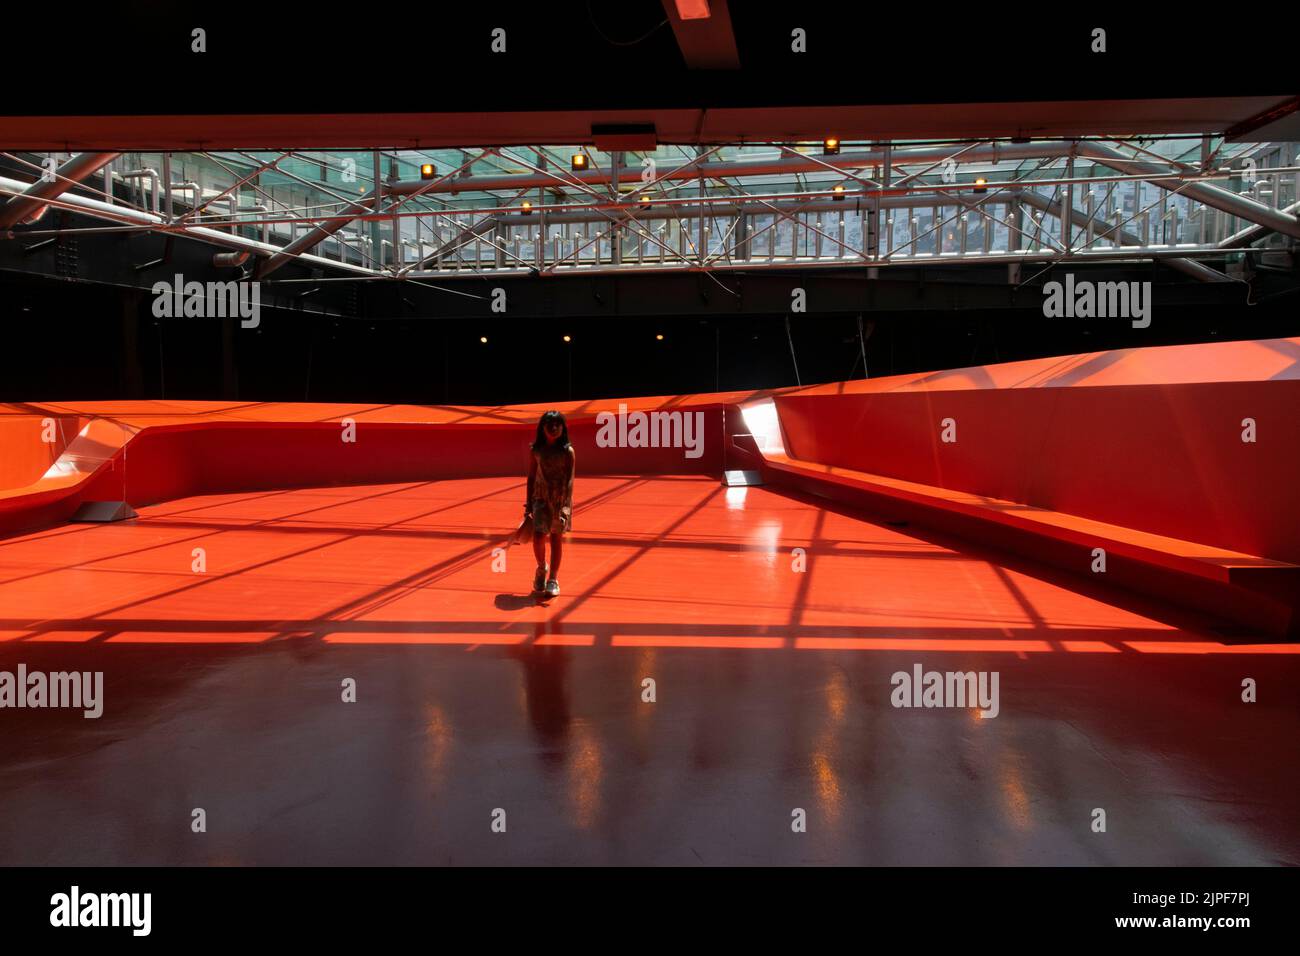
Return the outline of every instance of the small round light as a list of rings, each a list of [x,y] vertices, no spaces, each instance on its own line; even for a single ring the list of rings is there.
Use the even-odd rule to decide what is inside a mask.
[[[665,338],[664,337],[662,333],[656,335],[656,340],[661,341]]]
[[[431,163],[425,163],[420,166],[420,175],[422,180],[429,180],[434,178],[436,174],[435,166]]]
[[[571,342],[571,336],[567,334],[563,336],[563,341],[567,343]]]
[[[589,157],[584,153],[575,153],[571,155],[571,168],[574,172],[588,169]]]
[[[829,137],[824,140],[823,147],[823,154],[832,155],[840,153],[840,142],[838,138],[834,137]]]
[[[489,341],[488,340],[486,336],[481,336],[480,338],[480,342],[484,344],[485,344]]]
[[[837,201],[843,201],[845,197],[845,192],[843,184],[838,184],[833,187],[834,199]]]

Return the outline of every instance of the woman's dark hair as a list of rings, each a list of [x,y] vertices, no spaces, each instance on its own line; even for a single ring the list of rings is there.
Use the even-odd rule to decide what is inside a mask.
[[[554,422],[558,422],[561,428],[561,433],[556,443],[557,447],[561,449],[566,449],[571,445],[566,421],[564,415],[556,410],[549,410],[540,417],[537,426],[535,440],[532,446],[533,450],[541,450],[548,445],[545,433],[546,426]]]

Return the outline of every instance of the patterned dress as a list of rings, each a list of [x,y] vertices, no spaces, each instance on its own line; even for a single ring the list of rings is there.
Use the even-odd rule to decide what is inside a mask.
[[[572,500],[571,495],[571,483],[575,468],[575,459],[571,447],[553,450],[549,447],[533,453],[536,464],[536,472],[532,497],[532,509],[534,533],[538,535],[568,532],[571,527]]]

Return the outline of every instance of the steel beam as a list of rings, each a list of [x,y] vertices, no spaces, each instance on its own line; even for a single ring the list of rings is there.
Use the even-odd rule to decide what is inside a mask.
[[[282,247],[205,227],[191,226],[180,229],[170,228],[162,217],[89,198],[75,195],[65,195],[48,201],[50,205],[129,225],[141,226],[153,230],[188,236],[233,249],[244,250],[266,256],[282,251]],[[371,270],[321,257],[304,255],[303,259],[313,265],[330,267],[334,269],[373,278],[375,273]],[[0,176],[0,189],[20,193],[28,184]],[[19,235],[11,232],[7,238]]]
[[[813,168],[852,169],[876,165],[937,164],[958,155],[967,163],[1047,159],[1070,154],[1071,144],[1005,144],[971,145],[954,154],[949,144],[893,149],[889,146],[826,158],[797,154],[757,161],[694,162],[661,176],[657,181],[706,181],[711,178],[791,174]],[[1289,235],[1300,237],[1300,224],[1296,218],[1255,201],[1208,184],[1184,182],[1176,178],[1173,170],[1132,158],[1095,141],[1074,144],[1078,154],[1127,174],[1143,176],[1164,189],[1177,189],[1203,203]],[[521,191],[548,186],[563,179],[552,174],[538,173],[495,176],[449,176],[438,182],[406,181],[391,183],[385,191],[394,196],[431,193]],[[639,171],[618,165],[569,174],[569,183],[592,191],[602,186],[615,191],[620,182],[639,182]],[[261,275],[267,275],[294,256],[309,249],[344,227],[345,222],[335,218],[287,245],[282,254],[263,263]],[[370,193],[335,215],[363,215],[371,210],[376,198]]]
[[[1227,276],[1194,260],[1183,258],[1165,258],[1164,263],[1170,267],[1204,281],[1216,282],[1231,281]],[[1063,208],[1061,200],[1052,200],[1035,193],[1031,190],[1027,190],[1021,194],[1022,201],[1050,215],[1060,218]],[[1114,227],[1103,218],[1094,216],[1075,207],[1072,219],[1078,224],[1086,228],[1090,223],[1096,229],[1110,232]],[[1133,246],[1143,245],[1138,236],[1120,228],[1119,237],[1122,244]]]
[[[1167,190],[1176,191],[1205,205],[1210,206],[1294,238],[1300,238],[1300,220],[1295,216],[1209,183],[1184,182],[1170,176],[1171,170],[1161,168],[1154,164],[1132,159],[1112,148],[1100,143],[1085,141],[1078,145],[1078,155],[1088,156],[1118,171],[1134,175],[1140,175],[1153,184]]]
[[[56,198],[108,164],[121,154],[117,152],[80,153],[58,168],[52,181],[38,181],[29,185],[20,196],[12,197],[0,210],[0,229],[7,229],[17,224],[37,220],[42,214],[47,205],[45,200]]]
[[[1243,248],[1266,235],[1271,230],[1261,225],[1256,224],[1241,230],[1226,238],[1218,244],[1220,248],[1228,249]],[[1284,214],[1300,215],[1300,202],[1295,202],[1281,210]]]

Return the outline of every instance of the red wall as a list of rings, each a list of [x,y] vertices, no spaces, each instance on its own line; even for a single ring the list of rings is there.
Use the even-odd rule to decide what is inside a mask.
[[[1142,530],[1300,564],[1300,380],[1163,385],[982,389],[829,395],[783,395],[776,398],[789,456],[1019,502]],[[1259,435],[1254,445],[1241,442],[1241,420],[1254,417]],[[943,418],[957,420],[957,443],[939,441]]]
[[[362,422],[357,425],[356,443],[343,443],[339,423],[224,424],[151,427],[129,443],[125,469],[126,499],[136,506],[196,494],[281,488],[394,482],[511,475],[525,477],[533,425],[434,425]],[[597,446],[594,420],[571,422],[570,435],[576,451],[579,474],[718,474],[722,463],[721,408],[703,408],[705,433],[701,458],[686,458],[682,448],[604,448]],[[93,478],[81,497],[87,500],[121,499],[124,472],[104,469]]]
[[[21,488],[36,482],[63,452],[69,442],[74,438],[87,419],[78,416],[34,414],[0,418],[0,490]],[[47,417],[55,420],[55,443],[42,442],[43,427],[42,421]]]

